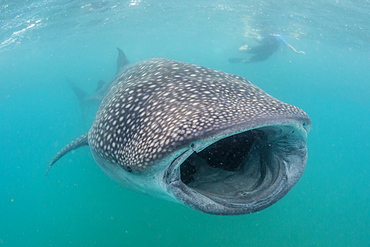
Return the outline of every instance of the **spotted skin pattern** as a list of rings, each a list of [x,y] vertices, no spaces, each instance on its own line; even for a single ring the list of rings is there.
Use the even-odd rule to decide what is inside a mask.
[[[302,110],[294,106],[286,104],[269,95],[242,77],[183,62],[160,58],[152,58],[135,64],[127,68],[120,74],[110,88],[99,109],[95,120],[88,134],[88,142],[93,151],[102,158],[125,169],[130,172],[138,173],[147,171],[160,159],[181,148],[188,145],[195,141],[234,126],[248,122],[256,122],[274,118],[296,119],[309,117]]]

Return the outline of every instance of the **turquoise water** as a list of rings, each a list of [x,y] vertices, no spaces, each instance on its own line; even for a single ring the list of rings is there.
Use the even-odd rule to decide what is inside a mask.
[[[370,115],[370,2],[365,0],[349,1],[336,0],[304,1],[239,1],[59,1],[45,0],[41,1],[0,1],[0,246],[265,246],[370,246],[370,131],[368,127]],[[108,178],[94,162],[88,148],[79,149],[58,162],[46,178],[45,171],[47,164],[57,151],[74,138],[87,131],[90,123],[83,119],[78,102],[65,80],[70,79],[88,92],[93,92],[99,79],[109,81],[114,75],[116,68],[116,47],[123,49],[132,63],[151,57],[164,57],[192,63],[243,76],[277,98],[300,107],[310,115],[313,125],[308,141],[309,158],[306,170],[298,184],[279,202],[260,212],[241,216],[214,216],[195,211],[180,205],[136,193],[119,186]],[[264,62],[252,64],[229,64],[227,58],[245,56],[237,50],[263,30],[282,34],[289,43],[306,54],[296,54],[284,46]]]

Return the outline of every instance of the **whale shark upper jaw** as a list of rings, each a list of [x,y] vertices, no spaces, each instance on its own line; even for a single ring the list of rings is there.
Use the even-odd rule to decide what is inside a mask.
[[[212,143],[207,143],[205,148],[199,151],[195,151],[191,148],[184,152],[174,160],[167,170],[164,180],[167,185],[167,190],[179,201],[197,210],[207,213],[221,215],[235,215],[252,213],[263,209],[273,204],[284,196],[300,178],[304,170],[307,158],[307,152],[305,141],[309,126],[298,127],[293,125],[271,125],[242,132],[225,138],[221,138]]]

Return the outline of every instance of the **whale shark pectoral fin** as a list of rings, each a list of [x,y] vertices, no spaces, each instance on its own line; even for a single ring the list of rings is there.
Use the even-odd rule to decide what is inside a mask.
[[[49,164],[46,170],[46,176],[53,165],[55,163],[62,157],[69,152],[83,146],[89,145],[88,142],[88,135],[87,133],[77,138],[71,142],[67,145],[61,150],[56,154]]]
[[[125,54],[121,49],[117,47],[118,52],[117,65],[117,69],[116,74],[117,74],[125,67],[129,64],[129,62]]]

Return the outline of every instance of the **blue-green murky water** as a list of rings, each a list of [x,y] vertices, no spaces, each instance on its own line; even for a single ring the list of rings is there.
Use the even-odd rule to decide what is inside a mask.
[[[113,1],[5,1],[0,2],[0,246],[220,246],[370,246],[370,129],[370,4],[368,0],[346,1],[339,0],[299,1],[294,0],[272,1],[158,1],[151,0]],[[109,81],[115,74],[116,47],[123,48],[131,62],[153,57],[164,57],[192,63],[243,76],[277,98],[303,108],[312,117],[313,127],[308,138],[309,160],[304,175],[288,195],[274,205],[258,213],[240,216],[214,216],[195,211],[180,205],[132,192],[115,184],[96,166],[88,149],[84,148],[68,155],[53,168],[48,176],[44,176],[46,166],[55,153],[67,143],[87,130],[90,124],[84,121],[78,102],[65,80],[71,80],[90,93],[94,90],[99,79]],[[244,57],[237,49],[252,40],[262,30],[282,34],[289,43],[306,54],[296,54],[284,46],[266,61],[253,64],[228,64],[229,57]]]

